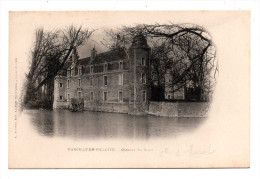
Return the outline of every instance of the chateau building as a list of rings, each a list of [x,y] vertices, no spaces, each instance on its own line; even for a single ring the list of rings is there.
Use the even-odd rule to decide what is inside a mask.
[[[94,47],[89,58],[77,59],[76,50],[74,50],[70,58],[63,68],[55,78],[54,85],[54,99],[53,108],[67,108],[72,98],[76,98],[84,101],[84,109],[89,110],[128,113],[141,113],[148,110],[148,103],[151,97],[149,58],[150,53],[150,49],[144,36],[140,35],[134,37],[131,45],[129,49],[114,49],[110,51],[98,54]]]

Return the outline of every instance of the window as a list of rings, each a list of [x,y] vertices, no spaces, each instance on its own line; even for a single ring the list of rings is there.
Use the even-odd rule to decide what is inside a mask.
[[[104,63],[104,71],[107,71],[108,67],[108,66],[107,62],[105,65]]]
[[[67,77],[70,77],[71,75],[71,70],[67,70]]]
[[[146,102],[146,91],[142,91],[142,102]]]
[[[168,99],[171,99],[171,97],[172,96],[168,95]]]
[[[119,85],[123,85],[123,74],[119,74]]]
[[[62,88],[63,87],[63,83],[59,83],[59,87]]]
[[[71,87],[70,86],[70,80],[67,80],[67,88]]]
[[[94,92],[92,92],[94,91],[90,92],[90,101],[93,101],[94,99]]]
[[[102,93],[105,94],[103,96],[103,100],[106,101],[107,101],[108,95],[108,93],[106,92]]]
[[[78,92],[78,98],[81,99],[82,97],[82,92]]]
[[[80,65],[78,68],[78,75],[81,75],[82,73],[82,67]]]
[[[135,87],[134,92],[134,100],[136,100],[137,96],[137,87]]]
[[[78,79],[78,87],[81,87],[81,79]]]
[[[118,95],[119,99],[119,102],[123,102],[123,92],[121,91],[119,91],[119,97]]]
[[[92,66],[90,66],[90,73],[93,73],[94,69],[94,67]]]
[[[142,73],[141,76],[142,83],[145,84],[146,82],[146,75]]]
[[[123,62],[121,60],[119,63],[119,69],[122,70],[123,68]]]
[[[71,68],[70,72],[70,76],[74,76],[75,72],[74,68]]]
[[[67,94],[67,101],[70,101],[70,94]]]
[[[108,82],[107,76],[104,76],[104,86],[107,86]]]
[[[146,62],[144,57],[142,57],[141,61],[141,65],[144,66],[146,65]]]
[[[90,86],[93,86],[93,77],[90,77]]]
[[[59,96],[61,97],[58,99],[63,100],[63,96]]]

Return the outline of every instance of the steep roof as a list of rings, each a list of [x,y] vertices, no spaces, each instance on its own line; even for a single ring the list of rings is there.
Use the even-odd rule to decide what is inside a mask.
[[[138,48],[149,49],[150,47],[148,46],[146,38],[141,34],[139,35],[138,35],[133,38],[132,44],[130,48]]]
[[[66,61],[63,67],[63,69],[67,69],[71,66],[72,62],[73,61]]]
[[[105,52],[101,53],[96,55],[95,59],[91,62],[91,57],[83,58],[78,60],[77,63],[79,65],[85,65],[98,64],[107,62],[116,61],[122,60],[127,58],[127,55],[124,49],[120,48],[122,49],[115,49]]]

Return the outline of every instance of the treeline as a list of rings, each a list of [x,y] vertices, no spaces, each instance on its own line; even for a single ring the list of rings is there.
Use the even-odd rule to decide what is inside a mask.
[[[210,34],[203,27],[191,24],[170,24],[142,24],[131,26],[123,26],[117,29],[107,31],[106,36],[101,43],[111,49],[124,49],[127,54],[132,41],[133,37],[140,34],[146,37],[148,44],[151,48],[150,64],[151,72],[151,81],[153,96],[158,100],[164,100],[165,87],[170,87],[173,93],[183,88],[191,93],[194,92],[198,101],[209,101],[214,90],[216,79],[218,72],[216,56],[216,49],[212,41]],[[26,76],[25,93],[22,104],[27,105],[32,101],[48,101],[47,104],[52,104],[53,98],[53,84],[54,78],[63,67],[66,62],[69,58],[73,50],[84,44],[89,38],[94,30],[84,29],[81,27],[77,28],[72,25],[67,28],[54,31],[47,31],[41,28],[35,31],[35,42],[31,53],[30,62],[30,70]],[[166,82],[165,75],[167,71],[170,75],[172,80]]]
[[[81,27],[77,28],[71,25],[71,26],[59,30],[47,31],[42,28],[36,29],[35,34],[35,40],[31,55],[29,59],[30,65],[29,71],[26,75],[26,82],[24,88],[25,92],[23,98],[22,104],[27,107],[38,107],[51,108],[52,106],[53,96],[54,78],[63,67],[69,58],[73,50],[84,44],[89,38],[93,31]]]
[[[130,27],[128,26],[124,26],[118,29],[107,31],[107,35],[111,38],[103,43],[111,48],[123,48],[127,49],[131,44],[133,37],[140,34],[145,36],[151,49],[150,63],[151,73],[152,100],[165,100],[165,88],[171,89],[170,93],[174,93],[183,88],[185,92],[185,97],[187,100],[194,99],[198,101],[210,101],[214,90],[218,73],[216,54],[216,49],[209,33],[206,29],[200,26],[192,24],[176,24],[170,23],[168,24],[152,24],[154,25],[141,24]],[[170,81],[167,81],[165,77],[165,73],[169,73]]]

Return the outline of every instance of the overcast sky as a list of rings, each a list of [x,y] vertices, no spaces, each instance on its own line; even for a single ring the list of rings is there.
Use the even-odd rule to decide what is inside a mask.
[[[9,44],[10,50],[9,56],[10,60],[17,59],[17,64],[18,88],[21,88],[29,66],[28,60],[30,56],[30,51],[32,48],[34,40],[34,33],[36,28],[42,27],[46,30],[62,29],[70,25],[73,25],[78,27],[82,25],[83,28],[94,29],[96,30],[86,44],[78,49],[80,59],[89,56],[91,49],[95,46],[98,53],[104,52],[108,49],[100,43],[106,36],[104,32],[108,29],[115,29],[121,27],[122,25],[129,26],[137,24],[153,24],[157,23],[161,24],[165,24],[170,22],[178,24],[183,23],[191,23],[203,26],[209,31],[213,38],[213,42],[217,44],[222,44],[221,48],[225,49],[226,40],[229,40],[230,35],[228,35],[227,31],[223,32],[224,27],[229,28],[233,35],[237,35],[237,39],[241,37],[241,34],[236,34],[233,28],[232,24],[241,23],[238,16],[232,14],[236,12],[228,13],[221,11],[217,12],[211,11],[99,11],[83,12],[77,11],[73,12],[36,12],[11,12],[9,22]]]

